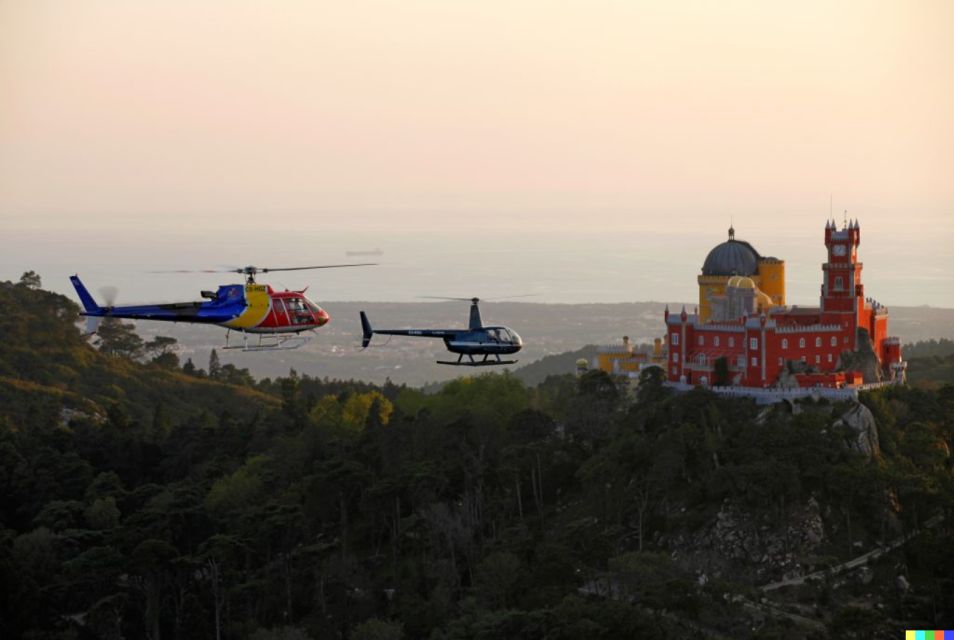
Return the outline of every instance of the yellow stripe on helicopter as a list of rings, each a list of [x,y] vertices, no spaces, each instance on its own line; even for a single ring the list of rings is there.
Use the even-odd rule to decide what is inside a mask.
[[[238,317],[226,323],[225,326],[235,329],[248,329],[256,327],[264,321],[271,309],[271,299],[268,293],[268,285],[247,284],[245,288],[246,308]]]

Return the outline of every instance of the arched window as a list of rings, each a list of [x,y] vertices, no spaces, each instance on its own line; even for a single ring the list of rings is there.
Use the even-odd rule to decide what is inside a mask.
[[[806,344],[805,340],[804,338],[800,338],[799,341],[799,347],[801,348],[805,348]]]
[[[815,343],[815,347],[821,347],[822,343],[821,337],[816,337]]]
[[[728,345],[731,349],[732,346],[733,348],[735,344],[734,337],[729,337],[728,340]]]
[[[832,336],[830,340],[830,343],[832,347],[838,346],[837,345],[837,338],[836,336]]]
[[[783,339],[782,342],[782,348],[784,349],[788,349],[788,341],[787,339]]]
[[[713,341],[714,346],[718,347],[719,345],[720,347],[720,340],[719,336],[714,336]]]

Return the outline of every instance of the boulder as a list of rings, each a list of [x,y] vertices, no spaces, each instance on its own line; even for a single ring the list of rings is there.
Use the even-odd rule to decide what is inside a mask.
[[[864,383],[877,383],[883,381],[883,374],[880,362],[875,352],[868,331],[858,327],[856,337],[857,348],[853,351],[843,351],[835,368],[840,371],[857,371],[862,374]]]
[[[855,403],[833,423],[835,427],[843,426],[848,428],[850,434],[846,439],[846,446],[865,455],[869,459],[873,456],[880,455],[880,445],[877,424],[873,415],[867,407],[860,403]]]

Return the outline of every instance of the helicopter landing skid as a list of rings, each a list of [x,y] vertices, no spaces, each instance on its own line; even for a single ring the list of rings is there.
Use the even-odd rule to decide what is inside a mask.
[[[297,349],[307,343],[312,338],[309,336],[278,334],[259,334],[258,340],[250,344],[248,340],[248,335],[243,332],[243,343],[240,345],[233,345],[229,344],[230,331],[227,335],[226,345],[222,349],[234,350],[238,349],[244,352],[269,351],[282,350],[292,350]]]
[[[469,356],[469,361],[463,360],[463,353],[456,361],[436,361],[437,364],[456,366],[469,366],[473,367],[484,366],[493,366],[514,364],[518,362],[517,360],[501,360],[498,354],[495,359],[489,359],[489,355],[484,355],[483,360],[475,360],[473,356]]]

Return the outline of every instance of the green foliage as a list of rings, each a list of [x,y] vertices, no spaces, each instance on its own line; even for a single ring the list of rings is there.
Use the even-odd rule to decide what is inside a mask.
[[[105,354],[133,360],[137,359],[143,354],[144,344],[142,340],[135,332],[135,325],[131,323],[126,323],[116,318],[106,317],[102,321],[97,331],[100,351]]]
[[[9,637],[399,638],[638,638],[806,636],[767,609],[756,613],[735,601],[743,596],[758,606],[757,583],[723,574],[702,587],[686,545],[706,538],[727,509],[769,526],[785,527],[807,502],[817,501],[826,534],[809,563],[833,565],[882,541],[920,531],[873,568],[876,582],[867,588],[886,608],[869,618],[847,606],[853,578],[846,573],[844,586],[800,587],[802,606],[816,606],[830,633],[876,632],[894,620],[929,620],[942,627],[954,606],[952,445],[954,441],[954,387],[886,389],[861,395],[878,424],[882,453],[869,459],[845,446],[856,435],[834,423],[849,406],[808,403],[763,407],[700,390],[674,395],[657,368],[644,371],[635,394],[603,372],[550,377],[532,389],[508,373],[461,378],[433,392],[297,375],[259,382],[229,364],[218,363],[213,378],[160,359],[175,346],[167,340],[147,342],[151,363],[106,354],[89,347],[75,326],[77,307],[64,298],[28,286],[0,286],[0,329],[10,338],[0,345],[0,618]],[[901,570],[914,586],[900,598],[892,581]],[[736,558],[740,576],[758,559]],[[593,584],[606,585],[610,598],[593,596]],[[744,543],[757,549],[762,527]]]
[[[30,270],[23,273],[18,284],[21,286],[31,289],[39,289],[41,286],[41,277],[33,271]]]
[[[295,627],[280,627],[269,629],[258,629],[250,635],[250,640],[311,640],[312,636],[309,635],[306,630]]]
[[[230,475],[222,477],[214,482],[205,500],[205,507],[209,510],[216,513],[225,513],[242,508],[259,500],[263,494],[265,484],[263,475],[269,461],[268,456],[260,455],[251,458],[240,468]]]
[[[516,590],[522,571],[522,564],[520,560],[514,553],[505,552],[493,552],[487,555],[475,569],[474,584],[475,589],[480,595],[481,600],[491,609],[504,608],[510,605],[515,601],[517,594]]]
[[[84,511],[84,517],[87,525],[90,529],[97,530],[106,530],[115,528],[119,525],[121,514],[116,505],[115,497],[109,496],[108,497],[97,499]]]
[[[351,640],[401,640],[404,636],[402,623],[395,621],[389,621],[372,618],[355,626],[352,631],[350,636]]]

